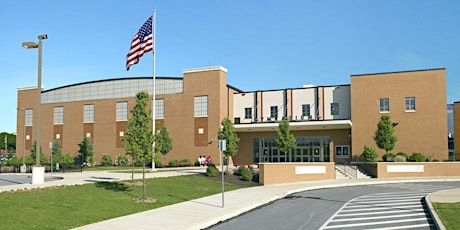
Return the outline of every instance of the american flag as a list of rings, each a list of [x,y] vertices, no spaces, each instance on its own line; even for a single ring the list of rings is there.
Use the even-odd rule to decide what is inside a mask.
[[[129,52],[127,56],[127,60],[126,67],[127,71],[129,70],[130,66],[131,66],[138,63],[140,58],[144,55],[143,54],[153,50],[153,43],[152,24],[153,16],[147,20],[135,35],[132,41],[131,46]]]

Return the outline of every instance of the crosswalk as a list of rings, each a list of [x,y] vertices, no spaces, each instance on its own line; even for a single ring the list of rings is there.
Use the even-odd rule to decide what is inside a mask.
[[[426,195],[436,191],[452,188],[447,186],[435,186],[420,184],[412,184],[393,184],[377,185],[386,188],[393,188],[398,191],[391,192],[372,194],[358,197],[349,201],[340,208],[320,229],[383,229],[387,230],[398,229],[436,229],[432,219],[428,212],[423,200]]]

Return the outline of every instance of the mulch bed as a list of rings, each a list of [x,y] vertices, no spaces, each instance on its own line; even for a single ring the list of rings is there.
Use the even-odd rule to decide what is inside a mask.
[[[259,175],[254,175],[253,181],[246,181],[242,180],[240,176],[238,176],[231,174],[225,174],[224,177],[224,182],[227,183],[232,184],[245,186],[247,187],[260,186],[260,184],[259,183],[254,181],[254,177],[255,178]],[[220,172],[214,177],[209,177],[205,174],[207,173],[201,173],[200,175],[204,177],[208,178],[211,180],[218,181],[222,181],[222,175]]]

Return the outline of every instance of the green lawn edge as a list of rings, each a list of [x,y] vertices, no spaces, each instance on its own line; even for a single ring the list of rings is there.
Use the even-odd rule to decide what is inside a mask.
[[[148,203],[136,202],[142,195],[142,183],[137,179],[133,185],[130,180],[117,182],[102,182],[80,185],[64,186],[6,192],[0,193],[1,212],[7,214],[8,218],[2,218],[1,225],[2,229],[68,229],[122,216],[162,207],[219,193],[222,191],[221,182],[211,180],[199,175],[188,175],[172,177],[147,179],[147,196],[156,202]],[[225,192],[245,187],[226,183]]]
[[[442,221],[443,224],[447,230],[460,230],[460,220],[459,216],[460,212],[460,202],[452,203],[444,203],[432,202],[433,206],[436,212]]]

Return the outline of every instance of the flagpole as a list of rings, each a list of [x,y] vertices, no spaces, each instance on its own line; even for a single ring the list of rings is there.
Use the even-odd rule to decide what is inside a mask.
[[[155,108],[156,100],[156,51],[157,53],[156,46],[156,8],[154,7],[152,19],[153,23],[152,22],[153,43],[153,89],[152,98],[153,96],[152,105],[152,128],[153,136],[155,136],[156,132],[156,106]],[[152,155],[152,170],[155,170],[155,141],[153,142]]]

